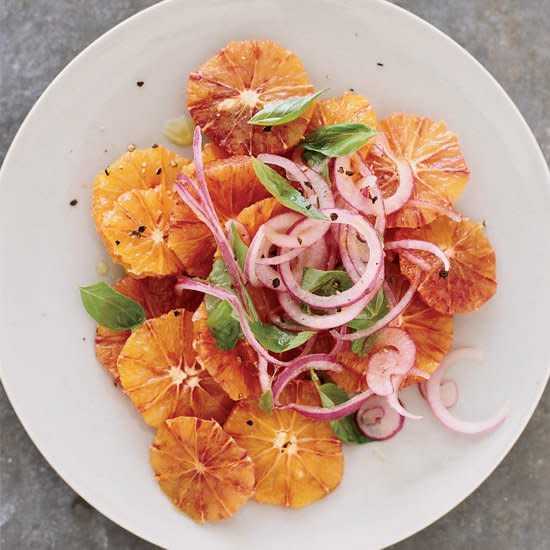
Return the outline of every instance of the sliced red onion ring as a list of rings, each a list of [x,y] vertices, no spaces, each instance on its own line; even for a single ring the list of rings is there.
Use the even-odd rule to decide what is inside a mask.
[[[303,303],[317,309],[333,310],[339,307],[349,306],[362,299],[371,288],[378,277],[383,267],[383,249],[378,235],[371,224],[359,215],[353,214],[340,209],[328,209],[321,211],[332,218],[333,223],[345,224],[354,228],[366,240],[370,253],[369,261],[359,280],[349,289],[333,296],[319,296],[303,289],[290,267],[290,262],[283,263],[278,267],[281,278],[289,292],[297,299]],[[299,232],[300,221],[290,233]]]
[[[356,422],[358,427],[365,436],[371,439],[380,441],[387,440],[396,435],[402,428],[404,424],[404,417],[400,415],[390,407],[386,399],[377,395],[373,395],[367,399],[356,413]]]
[[[429,271],[432,267],[430,263],[420,257],[409,250],[399,250],[399,254],[404,257],[409,261],[421,269],[425,271]]]
[[[392,374],[398,369],[399,359],[399,353],[394,350],[385,350],[373,354],[369,359],[366,377],[368,386],[372,390],[374,394],[381,396],[387,396],[394,392],[394,388],[392,380]]]
[[[409,418],[413,420],[418,420],[422,418],[422,416],[409,412],[401,403],[398,398],[398,392],[396,391],[386,397],[388,403],[391,408],[397,413],[406,418]],[[402,376],[399,380],[399,385],[402,378]]]
[[[258,362],[258,375],[261,389],[263,394],[270,388],[271,384],[271,380],[269,376],[268,369],[268,361],[263,357],[259,355]]]
[[[483,358],[483,354],[478,350],[471,348],[461,348],[450,351],[438,368],[427,382],[426,387],[427,400],[435,416],[448,428],[458,433],[473,435],[487,432],[495,428],[505,420],[507,414],[508,406],[506,405],[502,407],[494,414],[485,420],[477,421],[467,421],[457,418],[449,412],[442,400],[440,388],[442,379],[448,367],[457,361],[465,359],[475,360],[479,361]]]
[[[276,405],[280,409],[292,409],[309,418],[316,420],[330,421],[335,420],[356,412],[361,406],[373,393],[369,390],[356,395],[347,401],[332,408],[325,408],[317,406],[313,406],[303,405],[295,403],[291,403],[283,405]]]
[[[454,221],[458,222],[462,221],[462,216],[456,212],[452,210],[452,208],[439,205],[430,201],[419,199],[410,199],[407,204],[407,206],[429,210],[431,210],[439,214],[444,215],[448,217]]]
[[[386,250],[398,250],[402,249],[409,250],[419,250],[431,253],[441,260],[446,271],[449,271],[450,267],[450,263],[446,254],[437,246],[431,242],[411,239],[406,239],[394,241],[386,242],[384,246]]]
[[[297,377],[301,374],[311,369],[318,370],[339,372],[343,369],[334,358],[327,354],[312,354],[293,361],[292,363],[283,370],[274,383],[272,387],[274,401],[276,404],[281,393],[289,382]]]
[[[423,380],[427,380],[430,378],[430,374],[429,374],[425,371],[417,367],[413,367],[409,372],[408,375],[412,376],[416,376],[425,379]]]
[[[401,299],[389,312],[370,327],[342,336],[333,333],[333,337],[351,341],[367,337],[377,332],[385,327],[402,313],[410,303],[416,291],[418,284],[418,279],[416,279],[409,287]]]
[[[458,395],[459,395],[457,383],[451,379],[442,380],[440,388],[441,400],[444,406],[448,409],[453,408],[456,404],[458,400]],[[422,397],[427,400],[426,382],[419,382],[418,387],[419,391]]]

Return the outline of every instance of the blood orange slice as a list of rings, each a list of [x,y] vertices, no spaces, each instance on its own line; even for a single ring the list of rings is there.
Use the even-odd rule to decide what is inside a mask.
[[[450,210],[462,193],[469,178],[469,170],[464,159],[456,134],[448,130],[444,122],[437,122],[421,116],[397,113],[379,122],[379,128],[386,137],[390,148],[394,156],[409,161],[414,177],[413,203],[406,205],[400,210],[389,216],[387,222],[389,227],[419,227],[434,220],[440,214],[441,208]],[[396,166],[381,147],[375,143],[369,147],[365,160],[375,173],[384,196],[393,196],[399,182]]]
[[[254,493],[254,468],[248,453],[236,443],[234,439],[225,433],[217,422],[182,416],[161,423],[150,450],[150,461],[161,489],[177,509],[198,522],[215,521],[230,518]]]
[[[114,288],[119,292],[139,302],[144,308],[147,318],[157,317],[173,309],[180,308],[185,308],[189,311],[194,311],[202,299],[202,294],[191,291],[175,292],[176,278],[172,276],[160,278],[149,278],[137,279],[130,276],[126,276],[115,284]],[[95,343],[96,357],[118,383],[119,378],[117,363],[118,357],[126,341],[131,334],[131,330],[115,331],[98,324],[96,332]]]
[[[361,95],[348,91],[341,96],[318,101],[315,107],[314,112],[307,131],[312,131],[322,126],[350,122],[361,123],[376,128],[377,123],[375,111],[368,99]]]
[[[133,190],[144,190],[156,187],[161,184],[170,187],[175,181],[177,175],[190,161],[179,156],[161,146],[156,145],[148,149],[135,149],[132,145],[129,152],[123,155],[106,169],[98,175],[94,183],[92,213],[99,232],[101,235],[104,215],[114,208],[116,202],[123,193]],[[108,249],[112,248],[112,243],[106,242]]]
[[[258,407],[256,400],[246,400],[237,404],[225,424],[223,429],[248,451],[254,464],[256,479],[255,500],[262,503],[277,504],[284,507],[299,508],[324,498],[338,486],[343,474],[343,458],[341,441],[335,436],[329,423],[311,420],[292,410],[274,410],[271,415],[264,412]],[[318,393],[313,383],[306,381],[298,381],[289,385],[282,397],[282,402],[296,402],[309,405],[321,405]]]
[[[148,320],[131,334],[118,357],[118,369],[122,387],[141,413],[147,424],[157,427],[166,419],[181,415],[188,415],[223,421],[231,409],[232,403],[225,393],[205,370],[201,368],[192,346],[192,313],[182,309],[176,309],[158,318]]]
[[[496,278],[496,257],[488,239],[484,234],[482,224],[469,220],[457,222],[441,216],[428,225],[415,229],[402,229],[397,232],[396,239],[416,239],[429,241],[440,247],[450,259],[450,271],[444,271],[441,263],[435,256],[423,251],[414,252],[432,267],[428,270],[423,270],[404,256],[400,257],[401,272],[410,280],[420,276],[418,291],[423,299],[430,307],[443,314],[450,315],[455,313],[475,311],[494,295],[497,287]]]
[[[268,104],[290,97],[309,95],[313,89],[300,60],[295,54],[275,43],[265,40],[230,42],[188,78],[188,107],[194,122],[218,145],[232,154],[283,153],[297,144],[302,137],[311,117],[311,109],[292,122],[270,128],[247,124],[253,115]]]
[[[205,166],[205,176],[210,193],[221,223],[231,218],[236,218],[242,209],[268,196],[268,193],[256,176],[249,157],[240,156],[211,162]],[[168,243],[169,248],[177,257],[184,269],[192,276],[207,276],[211,269],[214,253],[216,249],[215,241],[208,229],[180,199],[176,197],[169,230]]]

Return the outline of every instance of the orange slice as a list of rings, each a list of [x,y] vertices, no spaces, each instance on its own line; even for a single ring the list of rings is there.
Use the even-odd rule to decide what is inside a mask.
[[[420,116],[397,113],[379,122],[379,129],[384,133],[395,156],[409,161],[414,175],[414,187],[412,199],[427,204],[433,203],[437,207],[451,209],[462,193],[469,178],[469,170],[464,159],[456,134],[448,130],[444,122],[438,122]],[[394,162],[374,143],[369,149],[365,160],[375,173],[384,196],[393,196],[399,182]],[[405,205],[402,209],[388,216],[388,227],[418,227],[430,222],[440,215],[438,211],[427,207]]]
[[[187,159],[182,158],[161,146],[156,145],[148,149],[136,149],[131,146],[132,151],[126,153],[97,176],[93,189],[93,202],[92,211],[96,226],[101,235],[104,215],[114,208],[116,202],[123,193],[133,190],[144,190],[156,187],[162,184],[169,187],[174,183],[177,175],[183,167],[191,162]],[[108,250],[112,248],[111,243],[107,242]]]
[[[258,361],[257,354],[245,339],[240,338],[234,348],[229,350],[222,350],[218,348],[215,340],[208,327],[206,310],[203,303],[195,314],[193,326],[194,339],[193,346],[199,362],[202,366],[225,391],[231,399],[238,400],[250,397],[258,397],[261,393],[258,376]]]
[[[417,255],[430,264],[430,270],[423,270],[411,262],[404,256],[400,257],[401,272],[410,280],[420,275],[419,292],[423,300],[432,308],[441,313],[449,315],[456,313],[475,311],[494,295],[497,287],[496,278],[496,257],[489,241],[483,232],[483,225],[466,219],[458,223],[446,217],[440,217],[431,223],[418,229],[402,229],[397,232],[396,239],[417,239],[430,241],[440,247],[449,257],[451,267],[448,272],[443,271],[441,262],[432,255],[421,251],[414,251]]]
[[[198,522],[215,521],[230,518],[254,493],[254,468],[248,453],[236,443],[234,439],[225,433],[217,422],[182,416],[161,423],[150,450],[150,461],[161,489],[177,509]]]
[[[232,402],[206,371],[202,369],[192,348],[192,313],[182,309],[176,309],[158,318],[148,320],[131,334],[121,351],[118,361],[118,369],[123,389],[141,413],[146,423],[157,428],[166,419],[181,415],[188,415],[223,421],[231,409]]]
[[[366,390],[368,387],[366,380],[366,372],[368,364],[368,354],[362,357],[357,355],[347,346],[337,354],[337,361],[343,369],[339,372],[331,372],[330,376],[334,383],[344,390],[350,392],[360,392]]]
[[[108,248],[112,253],[114,260],[124,266],[128,272],[138,277],[170,275],[180,270],[182,265],[175,253],[169,248],[167,243],[170,218],[172,211],[172,192],[164,184],[151,189],[127,191],[120,196],[112,209],[104,215],[102,224],[103,236]]]
[[[291,410],[274,410],[271,415],[264,412],[257,406],[257,400],[248,400],[237,403],[224,426],[225,431],[248,451],[254,464],[256,479],[256,491],[254,497],[256,501],[294,508],[299,508],[324,498],[338,486],[343,474],[343,458],[341,441],[335,436],[329,423],[311,420]],[[283,402],[297,402],[309,405],[321,405],[318,393],[312,382],[298,381],[288,386],[283,395]]]
[[[308,132],[312,131],[322,126],[350,122],[361,123],[376,128],[377,123],[374,109],[368,99],[361,95],[349,91],[340,96],[318,101],[316,105],[308,128]]]
[[[268,104],[290,97],[309,95],[314,90],[300,60],[295,54],[275,43],[265,40],[230,42],[188,78],[188,107],[194,122],[218,145],[232,154],[256,155],[260,153],[283,153],[297,144],[303,136],[311,116],[312,108],[292,122],[270,128],[247,124],[251,117]]]
[[[144,308],[147,318],[157,317],[173,309],[180,308],[185,308],[190,311],[194,311],[202,299],[202,294],[190,291],[175,292],[176,277],[172,276],[161,278],[148,278],[138,279],[126,276],[115,284],[114,288],[119,292],[139,302]],[[115,331],[98,324],[96,331],[95,344],[96,357],[99,361],[115,379],[115,384],[119,379],[117,364],[118,357],[126,341],[131,334],[131,330]]]
[[[249,157],[240,156],[211,162],[205,166],[205,176],[212,199],[222,224],[230,218],[236,218],[242,209],[268,196],[268,193],[256,176]],[[183,268],[192,276],[207,276],[211,269],[216,245],[213,237],[208,229],[178,197],[176,198],[169,228],[168,244],[169,248],[177,257]]]
[[[429,374],[433,373],[439,365],[444,357],[451,349],[453,341],[453,320],[452,316],[438,312],[426,305],[417,292],[406,309],[391,325],[404,329],[416,344],[416,361],[415,366]],[[398,270],[392,269],[391,274],[387,275],[396,298],[399,301],[405,293],[409,286],[409,282]],[[409,377],[407,383],[420,382],[421,378]]]

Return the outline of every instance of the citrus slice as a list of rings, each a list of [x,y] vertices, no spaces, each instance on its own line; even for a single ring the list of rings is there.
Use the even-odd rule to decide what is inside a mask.
[[[416,293],[412,300],[404,311],[391,325],[404,329],[413,340],[416,346],[416,358],[415,367],[420,369],[431,375],[439,365],[452,346],[453,340],[453,320],[452,316],[438,312],[431,308],[421,299],[420,295]],[[394,267],[387,276],[394,294],[397,301],[401,299],[411,283]],[[421,378],[411,377],[407,378],[407,383],[420,382]]]
[[[237,404],[224,425],[224,430],[248,451],[254,464],[256,483],[255,500],[262,503],[268,503],[293,508],[299,508],[324,498],[338,486],[343,474],[343,458],[341,441],[335,436],[329,423],[309,419],[292,410],[274,410],[271,415],[263,412],[257,404],[257,400],[245,400]],[[308,381],[298,381],[289,385],[282,396],[282,402],[296,402],[309,405],[320,405],[319,395],[313,383]]]
[[[256,176],[249,157],[239,156],[211,162],[205,166],[205,176],[210,194],[222,224],[230,218],[236,218],[242,209],[268,196],[268,193]],[[176,196],[171,219],[168,240],[169,249],[176,255],[182,266],[189,275],[206,277],[210,272],[216,245],[213,237],[207,227],[199,221],[188,206]]]
[[[118,199],[112,209],[104,215],[102,225],[103,238],[112,254],[115,261],[123,265],[129,273],[138,277],[170,275],[180,270],[182,266],[178,258],[167,244],[170,218],[172,211],[172,192],[164,185],[159,185],[155,188],[144,190],[132,190],[122,194]]]
[[[432,308],[441,313],[449,315],[477,310],[495,294],[497,286],[496,279],[496,261],[495,254],[488,239],[483,232],[483,225],[470,220],[455,221],[443,216],[431,223],[418,229],[400,229],[396,235],[396,239],[416,239],[429,241],[440,247],[450,260],[450,271],[444,271],[441,263],[434,255],[421,251],[415,251],[415,254],[431,266],[430,270],[423,270],[404,256],[399,257],[401,272],[410,280],[420,277],[418,291],[425,302]]]
[[[217,422],[182,416],[167,420],[160,425],[150,450],[150,461],[161,489],[177,509],[198,522],[215,521],[230,518],[254,493],[254,468],[248,453],[236,443],[234,439],[225,433]]]
[[[136,149],[131,145],[128,151],[106,169],[98,175],[94,183],[92,213],[99,232],[101,234],[104,215],[114,207],[117,200],[123,193],[133,190],[146,190],[160,185],[171,186],[175,181],[177,175],[190,161],[181,157],[161,146],[156,145],[148,149]],[[109,249],[111,249],[110,243],[106,243]]]
[[[418,227],[430,222],[440,215],[441,208],[450,210],[462,193],[469,178],[469,170],[464,159],[456,134],[448,130],[444,122],[437,122],[421,116],[397,113],[379,122],[378,129],[384,133],[394,157],[408,159],[414,175],[414,188],[412,198],[417,203],[411,206],[407,204],[400,210],[388,216],[387,223],[389,227]],[[365,160],[376,175],[384,196],[390,196],[394,194],[399,182],[395,164],[375,141],[369,148]]]
[[[188,415],[223,421],[231,409],[232,403],[225,393],[205,370],[201,368],[192,346],[192,313],[182,309],[176,309],[160,317],[148,320],[131,334],[120,353],[117,364],[121,383],[124,390],[141,413],[146,423],[157,428],[164,420],[175,416]]]
[[[186,290],[175,293],[176,277],[172,276],[160,278],[149,278],[137,279],[130,276],[126,276],[115,284],[114,289],[140,303],[144,308],[147,318],[157,317],[173,309],[180,308],[185,308],[190,311],[194,311],[202,299],[202,294]],[[117,364],[118,357],[126,341],[131,334],[131,330],[116,331],[98,324],[96,331],[95,344],[96,357],[113,377],[116,383],[119,379]]]
[[[257,354],[244,338],[239,339],[234,347],[229,350],[218,349],[216,342],[209,329],[206,310],[204,304],[199,307],[194,317],[193,330],[194,337],[193,346],[199,362],[202,366],[233,400],[239,400],[254,396],[258,397],[261,393],[258,375],[258,359]]]
[[[303,136],[312,114],[312,108],[291,123],[270,127],[265,127],[248,124],[249,119],[268,104],[290,97],[309,95],[313,89],[300,60],[295,54],[275,43],[265,40],[231,41],[188,78],[188,107],[194,122],[201,127],[204,133],[218,145],[232,154],[256,155],[260,153],[283,153],[297,144]]]
[[[308,128],[308,132],[323,126],[349,122],[360,123],[376,128],[377,123],[374,109],[368,99],[361,95],[348,91],[341,96],[326,99],[317,102]]]
[[[359,356],[349,349],[349,345],[345,345],[345,349],[337,353],[337,360],[343,370],[338,372],[334,371],[329,374],[334,383],[347,392],[361,392],[367,389],[368,385],[366,379],[366,374],[368,363],[368,355],[363,356]]]

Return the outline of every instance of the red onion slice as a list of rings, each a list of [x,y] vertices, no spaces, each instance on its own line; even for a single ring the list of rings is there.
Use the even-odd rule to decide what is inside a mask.
[[[442,403],[447,409],[451,409],[456,405],[459,396],[458,387],[457,383],[451,379],[442,380],[440,388],[441,398]],[[427,400],[426,382],[419,382],[418,387],[419,391],[422,397]]]
[[[413,420],[418,420],[423,417],[410,412],[406,409],[404,407],[399,400],[397,391],[395,391],[386,398],[389,405],[395,412],[406,418],[409,418]],[[400,378],[399,384],[401,380]]]
[[[368,387],[372,390],[374,394],[381,396],[387,396],[394,392],[394,388],[392,380],[392,373],[397,369],[399,361],[399,352],[392,350],[387,350],[375,353],[369,358],[366,376]]]
[[[293,297],[305,304],[317,309],[331,310],[352,305],[363,298],[372,287],[379,275],[383,265],[383,249],[378,235],[371,224],[359,215],[353,214],[340,209],[328,209],[321,212],[331,217],[332,223],[345,224],[354,228],[365,239],[370,252],[370,256],[366,268],[357,282],[349,289],[333,296],[319,296],[304,289],[300,285],[291,268],[289,262],[282,263],[279,267],[281,278],[286,287]],[[298,222],[295,228],[291,231],[290,235],[299,232],[299,228],[302,222]]]
[[[386,399],[376,395],[372,395],[361,406],[356,415],[356,422],[358,427],[365,436],[371,439],[381,441],[388,440],[397,434],[402,428],[404,424],[404,417],[400,415],[390,407]]]
[[[446,271],[449,271],[450,267],[450,263],[446,254],[437,246],[431,242],[411,239],[405,239],[396,241],[386,242],[384,246],[386,250],[398,250],[402,249],[409,250],[419,250],[431,253],[441,260]]]
[[[473,435],[479,434],[490,431],[495,428],[503,422],[506,416],[508,407],[503,405],[495,414],[484,420],[478,421],[467,421],[457,418],[449,412],[442,400],[440,388],[443,376],[448,367],[457,361],[464,359],[477,360],[481,360],[483,356],[481,352],[472,348],[463,348],[450,351],[438,368],[427,382],[426,387],[427,400],[435,416],[448,428],[458,433]]]
[[[410,199],[407,204],[409,207],[431,210],[439,214],[444,215],[448,217],[454,221],[458,222],[462,221],[462,216],[456,212],[449,208],[442,206],[430,201],[419,199]]]

